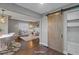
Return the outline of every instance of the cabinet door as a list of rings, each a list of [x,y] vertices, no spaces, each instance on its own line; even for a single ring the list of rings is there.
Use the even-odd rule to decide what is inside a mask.
[[[74,10],[72,11],[74,12],[69,11],[71,12],[67,13],[67,17],[68,15],[67,20],[68,21],[70,22],[67,22],[68,25],[67,30],[67,44],[68,42],[67,47],[67,53],[72,54],[78,54],[79,56],[79,50],[78,52],[79,48],[79,11],[77,10],[78,11]],[[71,21],[69,21],[69,20],[70,20]]]
[[[74,11],[67,14],[67,20],[74,20],[79,19],[79,11]]]

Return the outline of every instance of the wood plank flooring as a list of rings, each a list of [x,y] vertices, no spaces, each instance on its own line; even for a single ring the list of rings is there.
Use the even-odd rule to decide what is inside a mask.
[[[39,39],[33,39],[35,40],[27,41],[27,42],[22,40],[18,42],[21,42],[22,46],[20,50],[15,53],[15,55],[63,55],[63,54],[56,51],[47,47],[43,45],[40,45],[39,43]]]

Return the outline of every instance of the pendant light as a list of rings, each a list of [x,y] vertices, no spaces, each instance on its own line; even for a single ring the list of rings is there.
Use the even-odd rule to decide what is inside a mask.
[[[6,21],[6,16],[4,14],[5,9],[4,11],[2,8],[1,12],[2,10],[0,17],[0,23],[5,23]]]

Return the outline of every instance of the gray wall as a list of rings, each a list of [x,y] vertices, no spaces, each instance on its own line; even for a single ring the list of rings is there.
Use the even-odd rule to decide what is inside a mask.
[[[8,20],[8,31],[9,33],[13,32],[17,32],[17,29],[16,31],[18,23],[16,20]]]
[[[8,31],[9,33],[14,32],[18,34],[19,30],[18,32],[19,28],[19,23],[24,23],[29,24],[29,22],[17,20],[11,19],[9,19],[8,24]]]

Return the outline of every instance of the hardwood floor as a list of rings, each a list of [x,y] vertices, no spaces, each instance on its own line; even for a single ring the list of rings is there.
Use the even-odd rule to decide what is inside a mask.
[[[18,42],[21,42],[22,46],[20,50],[15,53],[15,55],[63,55],[63,54],[56,51],[47,47],[43,45],[40,45],[39,43],[39,39],[33,39],[35,40],[28,41],[26,42],[22,40]]]

